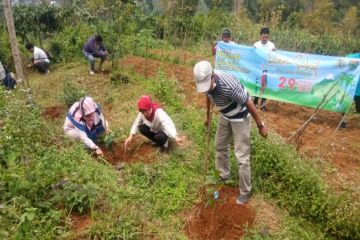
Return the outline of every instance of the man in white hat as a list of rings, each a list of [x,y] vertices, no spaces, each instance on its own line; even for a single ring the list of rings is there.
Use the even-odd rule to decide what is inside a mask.
[[[240,194],[236,199],[237,204],[242,205],[246,203],[250,197],[251,187],[250,152],[250,114],[256,122],[260,134],[266,138],[268,131],[261,119],[248,93],[242,84],[232,75],[224,73],[220,73],[214,74],[211,64],[207,61],[199,61],[194,68],[194,73],[197,92],[205,93],[206,97],[207,115],[206,124],[209,124],[210,108],[210,100],[218,107],[221,113],[217,126],[216,137],[216,167],[220,174],[220,180],[224,181],[230,178],[230,168],[229,161],[231,136],[233,135],[234,139],[234,145],[235,157],[239,166],[239,182]]]

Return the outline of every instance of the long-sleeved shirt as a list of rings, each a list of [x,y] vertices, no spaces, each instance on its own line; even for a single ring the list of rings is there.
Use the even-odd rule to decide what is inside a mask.
[[[97,146],[93,141],[93,140],[88,137],[86,132],[78,128],[73,124],[69,118],[70,117],[66,117],[65,119],[64,126],[64,130],[65,134],[73,138],[79,138],[87,147],[91,149],[95,149]],[[104,129],[107,129],[107,125],[108,125],[104,118],[103,114],[98,114],[98,112],[95,112],[94,119],[94,125],[98,125],[100,121],[102,122]],[[75,102],[72,106],[69,111],[69,114],[73,115],[75,111],[80,111],[79,106],[79,102]],[[86,127],[84,121],[76,121],[80,124]]]
[[[87,42],[84,46],[83,51],[87,53],[101,55],[103,55],[103,52],[107,50],[106,49],[102,42],[100,44],[96,42],[95,37],[96,36],[93,36],[89,38]]]
[[[142,124],[144,124],[148,126],[152,132],[164,131],[165,134],[170,138],[174,138],[177,136],[177,132],[175,126],[175,125],[172,120],[165,111],[161,108],[160,108],[156,110],[153,121],[149,122],[141,112],[140,111],[132,126],[130,133],[134,135],[139,132],[138,131],[138,126]]]

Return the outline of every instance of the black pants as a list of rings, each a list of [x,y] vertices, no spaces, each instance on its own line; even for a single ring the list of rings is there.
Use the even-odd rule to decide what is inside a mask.
[[[360,113],[360,96],[356,96],[354,97],[356,109],[357,114],[358,113]]]
[[[34,63],[34,66],[39,72],[44,74],[47,73],[47,72],[49,68],[50,63],[43,61],[39,61],[41,62]]]
[[[159,146],[163,146],[166,142],[168,140],[168,136],[162,131],[158,131],[157,133],[150,131],[150,129],[147,125],[143,124],[142,124],[138,126],[139,130],[141,133],[142,134],[154,142]]]

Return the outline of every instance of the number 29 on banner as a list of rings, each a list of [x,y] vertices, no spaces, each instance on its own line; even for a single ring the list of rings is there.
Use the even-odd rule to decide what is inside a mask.
[[[278,88],[282,88],[282,89],[286,87],[287,85],[288,87],[288,88],[292,90],[295,86],[296,84],[296,80],[293,78],[288,78],[288,79],[284,77],[280,77],[279,80],[280,81],[278,87]]]

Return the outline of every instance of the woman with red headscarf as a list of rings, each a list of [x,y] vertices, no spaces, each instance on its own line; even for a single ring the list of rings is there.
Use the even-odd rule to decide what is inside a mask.
[[[125,149],[129,145],[133,137],[138,131],[146,137],[152,141],[158,146],[165,150],[168,148],[168,142],[169,138],[175,140],[177,144],[180,144],[184,139],[177,136],[177,132],[175,126],[173,122],[166,112],[156,103],[151,101],[151,97],[144,95],[139,99],[138,103],[138,107],[139,113],[132,126],[129,137],[125,140]]]
[[[99,136],[107,131],[107,123],[104,118],[103,114],[100,112],[100,108],[96,102],[90,97],[84,97],[79,101],[74,103],[69,110],[66,117],[64,124],[64,131],[66,135],[72,138],[79,139],[90,149],[94,150],[96,155],[103,156],[102,150],[96,145],[96,141]]]

